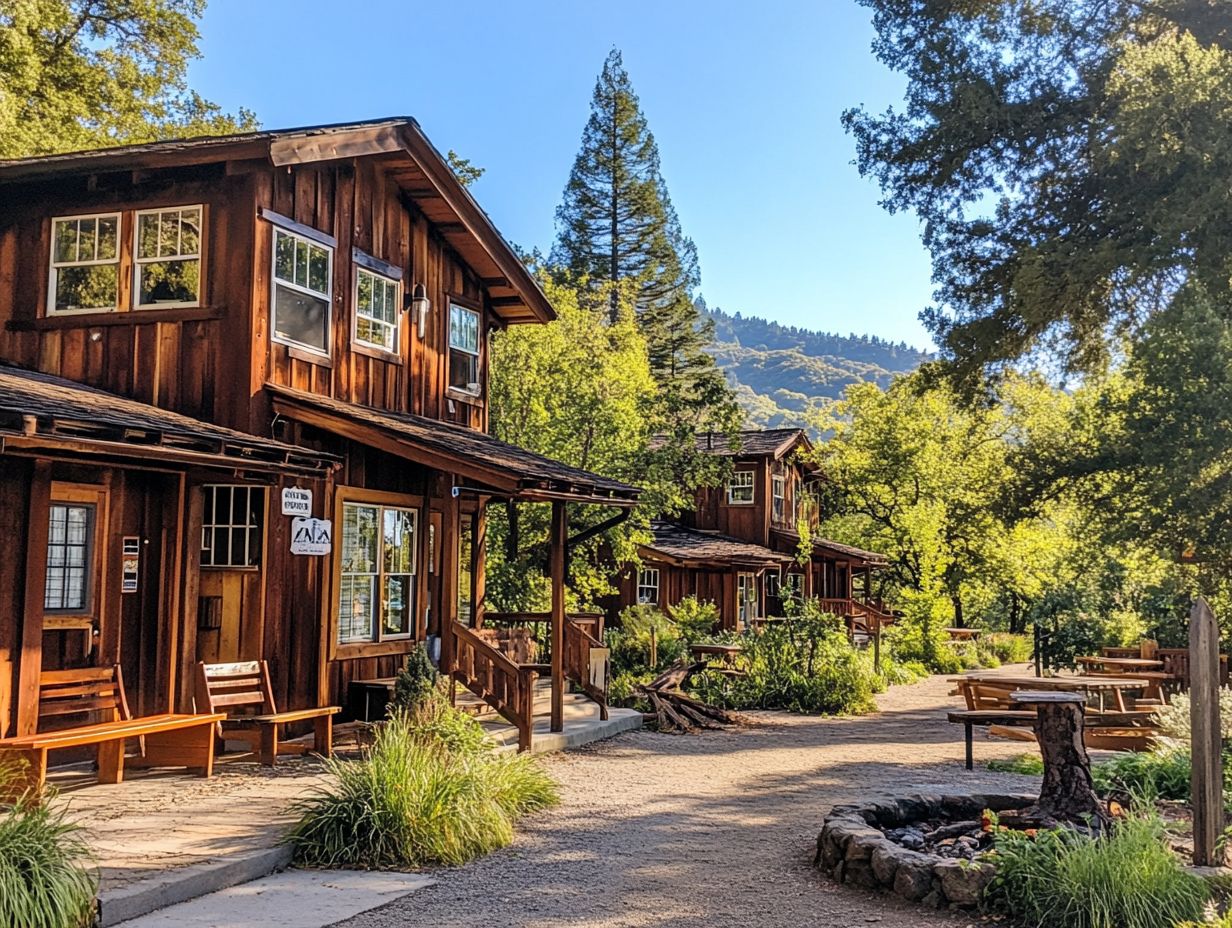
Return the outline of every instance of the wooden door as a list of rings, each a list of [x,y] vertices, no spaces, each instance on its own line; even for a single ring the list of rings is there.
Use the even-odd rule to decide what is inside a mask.
[[[208,485],[201,488],[204,496],[197,616],[196,659],[210,663],[256,660],[263,657],[264,609],[263,563],[265,551],[266,491],[265,487],[244,485]]]

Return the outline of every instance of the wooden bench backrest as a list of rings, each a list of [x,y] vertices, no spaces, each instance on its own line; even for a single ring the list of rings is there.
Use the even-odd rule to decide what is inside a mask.
[[[1156,660],[1159,650],[1159,645],[1157,641],[1149,639],[1143,639],[1140,643],[1140,657],[1145,660]]]
[[[1177,685],[1182,689],[1188,689],[1190,683],[1189,652],[1187,648],[1159,648],[1156,657],[1164,663],[1163,671],[1172,675],[1177,678]],[[1228,685],[1229,677],[1228,654],[1220,654],[1220,684],[1224,686]]]
[[[98,715],[91,722],[125,721],[131,718],[124,690],[122,672],[119,665],[41,672],[39,679],[39,694],[38,713],[40,730],[45,720],[90,714]],[[77,725],[90,723],[77,719]]]
[[[267,662],[263,661],[211,664],[200,662],[196,665],[195,706],[197,712],[223,712],[229,715],[258,714],[275,714],[277,710],[272,691]]]
[[[1011,689],[974,681],[963,681],[958,685],[969,710],[989,710],[1015,708],[1010,701]]]

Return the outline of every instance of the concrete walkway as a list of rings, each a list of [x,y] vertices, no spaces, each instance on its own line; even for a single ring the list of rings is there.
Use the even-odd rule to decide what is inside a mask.
[[[917,685],[894,688],[879,698],[880,714],[857,718],[811,718],[775,713],[758,714],[759,726],[728,733],[675,736],[644,731],[547,758],[548,769],[561,785],[563,804],[526,821],[513,845],[459,869],[435,873],[437,884],[343,923],[348,928],[399,928],[410,925],[456,928],[795,928],[806,926],[913,928],[973,925],[977,916],[917,910],[893,899],[835,885],[811,866],[817,832],[830,805],[876,795],[977,790],[1030,791],[1039,787],[1037,778],[990,773],[981,764],[994,757],[1010,757],[1031,749],[1029,744],[976,738],[977,770],[963,770],[962,728],[945,721],[945,709],[957,704],[944,678],[936,677]]]
[[[105,927],[269,874],[288,865],[291,850],[279,842],[293,820],[293,801],[328,783],[320,759],[287,757],[270,769],[249,761],[226,760],[216,765],[214,778],[202,779],[177,771],[155,772],[131,771],[123,784],[97,785],[87,767],[57,771],[51,778],[74,819],[84,825],[100,871],[101,925]],[[613,709],[607,722],[598,719],[598,707],[586,700],[567,700],[564,732],[549,733],[547,719],[536,719],[535,752],[557,751],[616,735],[641,725],[640,713]],[[516,730],[499,719],[481,719],[488,734],[506,750],[516,750]],[[340,754],[357,753],[356,727],[339,726],[334,745]]]

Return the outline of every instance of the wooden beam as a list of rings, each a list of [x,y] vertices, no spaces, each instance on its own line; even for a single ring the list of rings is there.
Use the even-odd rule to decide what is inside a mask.
[[[402,151],[404,147],[402,141],[401,122],[371,128],[353,129],[335,132],[322,132],[309,135],[278,138],[270,142],[269,151],[270,160],[277,166],[290,165],[342,159]]]
[[[51,462],[38,459],[33,468],[27,518],[25,582],[18,683],[16,735],[31,735],[37,731],[39,698],[39,679],[42,668],[43,623],[51,482]]]
[[[1201,867],[1223,866],[1225,856],[1220,844],[1223,833],[1223,785],[1219,691],[1220,683],[1219,626],[1204,597],[1198,597],[1191,611],[1189,633],[1190,704],[1192,754],[1191,807],[1193,815],[1194,865]]]
[[[565,503],[558,501],[552,503],[550,550],[551,607],[551,658],[552,666],[550,731],[557,732],[563,731],[564,650],[565,594],[564,587],[566,563],[565,554],[567,542],[567,512]]]

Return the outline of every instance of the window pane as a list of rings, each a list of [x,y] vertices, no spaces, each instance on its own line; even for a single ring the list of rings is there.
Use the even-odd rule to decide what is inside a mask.
[[[49,530],[45,579],[44,605],[47,610],[84,610],[88,604],[88,581],[91,557],[93,506],[79,504],[53,503],[49,509]]]
[[[327,293],[329,288],[328,272],[329,262],[328,252],[324,248],[311,247],[310,272],[307,286],[312,290],[319,293]]]
[[[372,640],[375,636],[375,596],[376,578],[372,576],[352,576],[344,575],[340,582],[339,633],[339,641]]]
[[[377,560],[378,532],[377,523],[379,511],[377,507],[354,504],[344,504],[343,533],[341,555],[343,573],[370,573],[377,571]]]
[[[76,260],[77,248],[77,220],[61,220],[56,222],[53,234],[54,244],[54,261],[59,262],[70,262]]]
[[[117,219],[113,217],[97,219],[98,243],[96,253],[97,260],[114,260],[117,256]]]
[[[200,259],[192,258],[148,263],[139,265],[139,305],[163,303],[195,303],[199,299]]]
[[[138,217],[138,234],[137,257],[142,258],[149,258],[157,256],[158,238],[158,214],[144,214]]]
[[[295,238],[276,230],[275,239],[275,249],[276,253],[275,268],[275,277],[288,282],[294,281]]]
[[[370,314],[372,306],[373,288],[374,278],[369,274],[360,270],[358,277],[357,307],[361,313]]]
[[[390,575],[385,578],[385,592],[382,619],[382,634],[386,636],[408,635],[411,629],[412,579],[410,575]]]
[[[194,208],[181,211],[181,228],[180,253],[186,255],[198,255],[200,250],[200,208]]]
[[[158,255],[163,256],[173,256],[179,253],[179,216],[178,211],[159,213],[160,226],[159,245]]]
[[[308,282],[308,247],[307,243],[299,240],[295,240],[295,266],[294,283],[305,288]]]
[[[55,306],[56,310],[77,309],[114,309],[117,302],[118,267],[114,265],[65,266],[56,270]]]
[[[410,511],[394,509],[385,509],[383,517],[383,568],[386,573],[395,574],[409,574],[414,572],[414,515]]]
[[[466,392],[478,393],[478,357],[456,349],[450,349],[449,385],[454,388]]]
[[[95,218],[79,219],[78,261],[95,260],[95,237],[96,229]]]
[[[450,313],[450,347],[478,354],[479,349],[478,314],[459,306],[451,304]]]
[[[276,285],[275,290],[274,332],[279,337],[325,351],[327,343],[328,301],[304,294]]]

